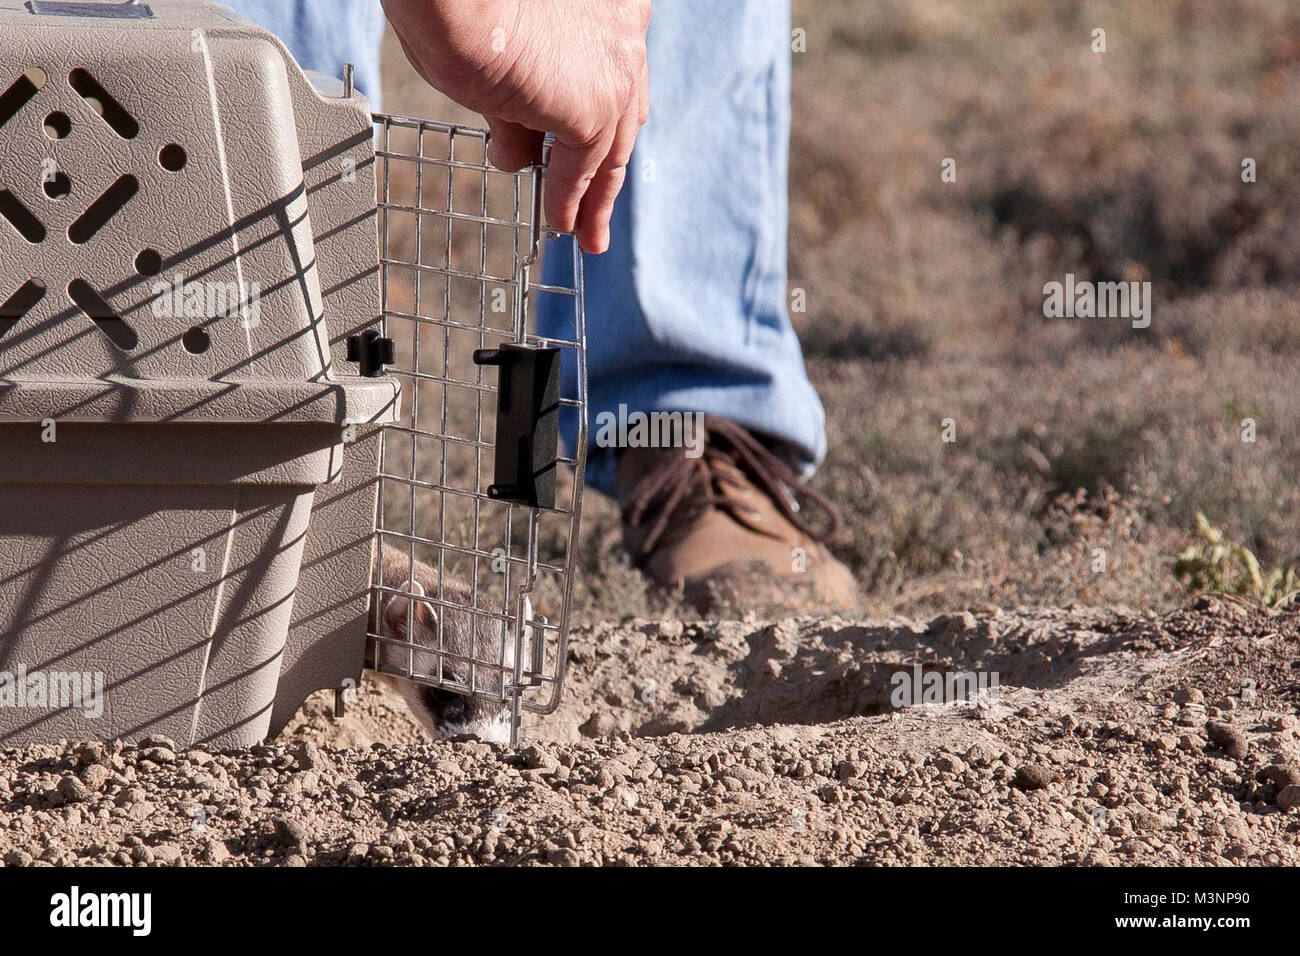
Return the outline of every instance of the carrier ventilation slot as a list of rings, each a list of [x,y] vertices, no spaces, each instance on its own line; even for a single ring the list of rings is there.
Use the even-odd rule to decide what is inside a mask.
[[[132,175],[123,175],[69,227],[68,236],[73,243],[84,244],[103,228],[112,217],[117,214],[136,193],[139,187],[139,181]]]
[[[10,120],[40,91],[46,80],[45,72],[34,68],[19,76],[0,97],[0,127]]]
[[[6,334],[42,300],[46,292],[46,287],[39,280],[30,279],[0,306],[0,339]]]
[[[82,279],[72,280],[68,288],[69,297],[94,321],[96,325],[116,346],[125,351],[133,350],[138,343],[138,336],[128,323],[118,315],[96,290]]]
[[[79,68],[72,71],[69,77],[70,85],[105,122],[120,136],[125,139],[133,139],[139,134],[139,124],[123,106],[92,76],[86,70]]]
[[[33,244],[42,242],[47,234],[44,226],[28,208],[9,190],[0,188],[0,215],[12,225],[24,239]]]
[[[62,172],[57,172],[43,182],[43,190],[50,199],[59,200],[69,195],[72,190],[72,184],[70,178]]]

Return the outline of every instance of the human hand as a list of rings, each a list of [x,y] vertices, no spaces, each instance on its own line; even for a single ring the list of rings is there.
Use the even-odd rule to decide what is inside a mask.
[[[516,171],[538,160],[545,132],[555,133],[547,176],[545,211],[548,222],[559,231],[575,233],[583,250],[597,255],[609,249],[611,211],[625,179],[635,141],[648,116],[650,97],[646,42],[652,0],[383,0],[384,8],[412,65],[427,82],[464,106],[483,114],[492,132],[489,160],[500,169]]]

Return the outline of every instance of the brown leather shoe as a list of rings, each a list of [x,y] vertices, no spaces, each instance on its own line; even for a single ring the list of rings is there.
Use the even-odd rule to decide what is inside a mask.
[[[636,565],[657,584],[676,590],[703,612],[729,603],[741,607],[829,613],[858,607],[859,597],[853,574],[823,546],[839,527],[839,514],[826,498],[804,484],[786,462],[743,427],[729,420],[710,416],[704,419],[707,435],[702,456],[688,459],[684,448],[630,448],[620,454],[615,491],[622,511],[624,539]],[[803,519],[795,496],[818,505],[829,517],[829,529],[817,532]]]

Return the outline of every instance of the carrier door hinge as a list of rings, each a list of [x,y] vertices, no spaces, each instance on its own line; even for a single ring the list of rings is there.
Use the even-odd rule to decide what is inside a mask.
[[[347,361],[359,363],[361,375],[365,377],[379,377],[384,374],[385,366],[395,364],[396,358],[395,343],[393,339],[381,336],[379,332],[372,329],[357,335],[349,336],[347,340]]]
[[[490,497],[543,509],[554,509],[556,500],[556,475],[558,463],[560,403],[559,393],[560,349],[510,343],[497,348],[476,350],[473,357],[476,364],[496,366],[499,370],[496,428],[494,482],[487,490]]]

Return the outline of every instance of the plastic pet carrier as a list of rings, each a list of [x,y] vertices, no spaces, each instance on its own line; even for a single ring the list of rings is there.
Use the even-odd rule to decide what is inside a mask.
[[[585,445],[585,360],[580,258],[573,252],[572,284],[548,287],[535,279],[546,233],[539,214],[545,162],[515,175],[490,167],[484,130],[373,114],[350,80],[303,73],[277,39],[221,6],[192,0],[0,3],[0,289],[0,746],[59,739],[167,736],[186,744],[242,747],[278,733],[312,691],[332,688],[342,699],[369,666],[433,688],[500,701],[516,737],[523,712],[553,710],[561,690]],[[424,604],[435,628],[422,642],[384,628],[381,610],[400,598],[411,616]],[[381,552],[439,573],[439,587],[383,576]],[[564,331],[539,336],[535,317],[545,296],[567,320]],[[444,644],[443,622],[459,618],[490,639]],[[578,455],[567,456],[556,440],[561,416],[576,417]],[[560,370],[579,385],[576,399],[560,395]]]

